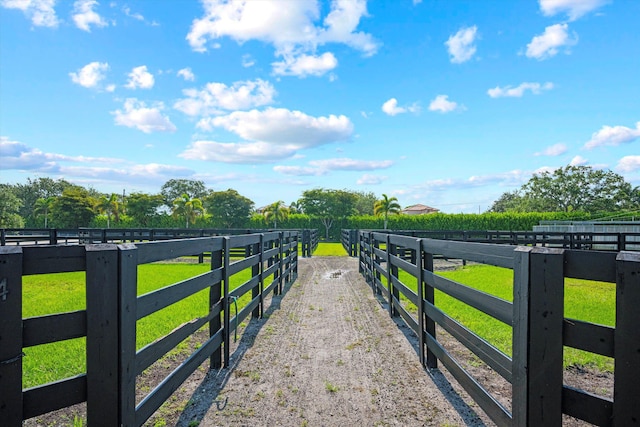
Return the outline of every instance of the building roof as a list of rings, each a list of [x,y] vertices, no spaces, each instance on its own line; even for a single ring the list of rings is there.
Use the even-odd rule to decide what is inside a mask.
[[[421,204],[417,204],[409,206],[402,210],[403,213],[428,213],[439,212],[439,209],[438,209],[428,206]]]

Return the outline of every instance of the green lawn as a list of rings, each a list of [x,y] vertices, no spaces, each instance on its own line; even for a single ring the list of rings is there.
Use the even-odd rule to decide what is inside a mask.
[[[615,284],[574,279],[565,279],[565,317],[577,319],[615,327]],[[436,305],[452,317],[510,356],[512,349],[512,328],[497,320],[437,290],[435,296]],[[438,272],[439,275],[509,301],[513,300],[513,270],[490,266],[469,266],[452,271]],[[606,371],[613,371],[613,359],[565,347],[564,356],[564,365],[590,365]],[[404,272],[400,273],[401,280],[415,291],[415,278]],[[408,309],[415,312],[417,307],[405,300]]]
[[[29,317],[85,309],[85,272],[29,276],[23,277],[23,317]],[[86,368],[85,347],[85,337],[25,349],[23,384],[25,388],[57,380],[85,372]],[[137,322],[137,347],[140,348],[167,334],[182,324],[207,313],[208,291],[206,289]],[[206,264],[189,264],[174,263],[142,265],[138,267],[138,296],[208,271],[210,267]],[[250,278],[250,269],[234,275],[231,285],[232,289],[240,285]],[[246,295],[238,300],[239,310],[249,302],[251,295]],[[235,314],[232,308],[231,316]]]
[[[344,248],[340,242],[319,242],[317,249],[313,252],[312,256],[346,256],[348,255]]]

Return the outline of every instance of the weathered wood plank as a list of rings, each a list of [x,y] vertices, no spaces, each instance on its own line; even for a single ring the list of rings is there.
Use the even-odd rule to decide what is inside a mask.
[[[86,309],[73,312],[63,313],[27,318],[23,320],[23,347],[28,347],[81,337],[86,336],[87,326]]]
[[[82,246],[48,246],[26,247],[23,247],[23,257],[22,274],[26,275],[83,271],[86,269],[85,260],[85,248]]]
[[[514,246],[465,242],[447,241],[428,239],[421,239],[422,250],[429,253],[443,255],[446,257],[462,259],[508,268],[513,268]]]
[[[574,348],[598,354],[609,357],[614,357],[614,340],[615,328],[607,326],[594,324],[574,319],[565,318],[563,324],[563,337],[564,345]]]
[[[255,276],[257,277],[253,277],[241,285],[233,289],[229,294],[230,297],[235,297],[240,298],[246,293],[255,288],[259,286],[259,276]]]
[[[23,250],[19,247],[1,246],[0,251],[0,391],[0,418],[9,426],[18,426],[22,425],[23,415],[22,373],[23,369],[22,359],[23,355],[22,320],[22,298]]]
[[[137,243],[136,246],[139,250],[138,263],[143,264],[185,256],[197,255],[206,252],[222,250],[222,237],[202,237],[185,240],[159,241],[151,242]]]
[[[56,410],[60,409],[83,402],[87,400],[87,377],[85,373],[77,376],[31,388],[24,390],[24,397],[23,408],[24,414],[24,419],[28,419]],[[13,424],[7,423],[2,425],[22,425],[21,421],[17,424]],[[4,421],[9,419],[1,418]]]
[[[614,425],[613,414],[613,401],[590,393],[567,386],[563,386],[562,395],[562,409],[564,413],[571,416],[595,425],[605,427]]]
[[[393,287],[399,291],[403,295],[408,299],[417,307],[419,304],[419,300],[417,295],[402,282],[397,278],[392,276],[392,281]]]
[[[565,253],[565,262],[564,273],[566,277],[615,283],[616,279],[615,261],[617,253],[580,250],[567,250]]]
[[[260,261],[259,255],[253,255],[238,261],[231,263],[229,267],[229,275],[234,275],[239,272],[258,264]]]
[[[640,287],[640,253],[620,252],[616,259],[616,313],[615,348],[614,397],[613,417],[617,425],[637,425],[640,421],[640,405],[638,401],[640,394],[640,326]]]

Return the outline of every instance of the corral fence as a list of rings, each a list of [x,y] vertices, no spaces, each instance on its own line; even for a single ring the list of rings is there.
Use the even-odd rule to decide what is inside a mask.
[[[270,292],[279,293],[297,279],[299,232],[285,231],[258,234],[199,238],[158,242],[53,246],[0,246],[0,426],[20,426],[23,420],[86,401],[88,425],[138,426],[143,424],[195,369],[208,359],[212,368],[228,365],[231,332],[246,316],[261,317],[263,310],[264,296]],[[22,276],[75,271],[86,272],[86,309],[23,319]],[[86,336],[86,372],[80,375],[26,389],[22,388],[24,351],[28,347]],[[136,349],[137,321],[199,292],[208,289],[208,313],[185,324],[141,349]],[[205,252],[211,252],[210,271],[137,297],[138,265],[199,254]],[[136,379],[146,369],[197,331],[208,325],[209,338],[140,401],[136,404]],[[230,289],[230,282],[238,273],[251,271],[250,278],[234,289]],[[250,294],[250,302],[232,316],[234,301],[245,294]]]
[[[149,228],[129,229],[123,229],[111,228],[107,229],[93,228],[65,229],[36,229],[16,228],[12,229],[0,229],[0,246],[11,245],[46,245],[69,244],[120,243],[130,243],[220,236],[254,234],[276,232],[282,230],[266,229],[154,229]],[[287,230],[288,231],[299,231],[301,256],[310,257],[318,245],[319,237],[317,229]],[[200,262],[203,262],[203,254],[200,254]]]
[[[442,240],[450,240],[468,242],[502,244],[517,246],[537,246],[554,248],[609,251],[640,251],[640,232],[596,232],[578,231],[574,232],[564,231],[468,231],[456,230],[432,231],[418,230],[361,230],[368,232],[374,232]],[[350,256],[357,256],[359,242],[358,237],[359,230],[342,229],[341,241],[345,249]]]
[[[375,294],[387,300],[390,316],[401,316],[419,339],[419,355],[421,363],[428,368],[436,368],[439,360],[490,418],[499,426],[561,426],[563,413],[599,426],[617,426],[638,425],[640,419],[640,252],[603,252],[541,247],[532,247],[436,240],[375,232],[359,232],[358,237],[360,271]],[[616,283],[615,327],[604,326],[564,317],[564,277]],[[434,274],[433,258],[438,255],[513,269],[513,303]],[[604,398],[563,384],[563,346],[570,347],[614,358],[615,362],[613,399]],[[444,313],[433,298],[436,289],[512,327],[512,358],[452,318],[450,313]],[[480,384],[442,344],[436,336],[436,324],[445,330],[512,385],[512,405],[510,410],[504,406]],[[415,318],[403,305],[401,297],[418,307]],[[401,252],[408,252],[410,256],[399,256]]]

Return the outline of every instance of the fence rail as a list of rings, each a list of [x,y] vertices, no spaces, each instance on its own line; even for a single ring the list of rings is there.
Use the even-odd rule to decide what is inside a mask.
[[[447,241],[374,232],[359,232],[358,237],[360,271],[374,292],[387,300],[390,316],[401,316],[419,339],[419,355],[421,363],[428,368],[436,368],[439,360],[493,421],[499,426],[561,426],[563,413],[596,425],[631,425],[640,421],[640,408],[637,399],[640,394],[640,314],[637,308],[640,303],[640,254],[629,252],[601,252],[542,247],[516,247],[496,244]],[[611,282],[616,284],[616,328],[564,318],[564,277]],[[433,259],[436,255],[467,260],[512,269],[514,274],[512,303],[437,275],[433,267]],[[615,358],[613,400],[563,385],[563,346],[567,346]],[[512,327],[513,349],[511,358],[442,311],[434,299],[436,289],[483,312]],[[481,385],[437,339],[436,324],[448,332],[512,385],[512,411],[505,407]],[[415,317],[401,303],[403,297],[416,305],[417,313]]]
[[[408,230],[361,230],[367,232],[374,232],[424,238],[481,243],[506,244],[517,246],[537,246],[554,248],[588,250],[613,251],[640,251],[640,233],[634,232],[564,232],[542,231],[469,231],[455,230],[443,231]],[[350,256],[357,256],[358,246],[358,230],[343,229],[341,237],[341,241],[345,249]]]
[[[297,279],[299,233],[287,231],[258,234],[200,238],[174,241],[76,246],[0,246],[0,389],[0,425],[20,426],[23,420],[82,402],[87,402],[87,420],[90,425],[142,425],[197,367],[209,358],[213,369],[228,364],[230,335],[235,326],[248,316],[260,317],[263,311],[264,295],[270,292],[278,293]],[[84,270],[86,279],[86,310],[22,319],[22,276]],[[28,347],[86,336],[86,372],[78,376],[22,390],[24,348]],[[207,288],[209,292],[208,314],[185,324],[141,349],[136,349],[137,321]],[[208,272],[162,288],[137,297],[138,265],[205,252],[211,252],[211,267]],[[136,405],[136,377],[192,334],[207,324],[210,337]],[[250,293],[251,301],[231,317],[232,300]],[[233,289],[229,289],[232,276],[247,270],[251,271],[250,279]],[[237,258],[238,251],[245,255]]]

